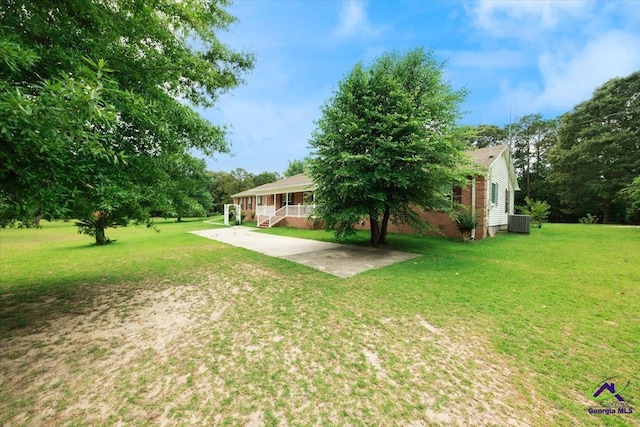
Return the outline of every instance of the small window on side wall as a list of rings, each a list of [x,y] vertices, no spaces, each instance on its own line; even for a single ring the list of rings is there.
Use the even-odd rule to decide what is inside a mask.
[[[508,189],[506,189],[505,192],[505,213],[509,214],[510,206],[510,194]]]
[[[493,205],[497,205],[498,201],[498,184],[496,183],[491,183],[491,202]]]
[[[455,186],[457,187],[453,187],[452,192],[452,201],[455,203],[462,203],[462,189],[463,188]]]

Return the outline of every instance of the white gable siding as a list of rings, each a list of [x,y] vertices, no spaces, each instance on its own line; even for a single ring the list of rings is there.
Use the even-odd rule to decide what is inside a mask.
[[[487,224],[489,227],[504,226],[508,225],[508,215],[513,213],[514,190],[509,177],[509,170],[507,160],[508,150],[505,150],[500,157],[496,158],[489,168],[487,179],[488,179],[487,192],[488,219]],[[492,183],[498,183],[497,204],[491,203]],[[509,189],[509,212],[505,212],[507,200],[505,190]]]

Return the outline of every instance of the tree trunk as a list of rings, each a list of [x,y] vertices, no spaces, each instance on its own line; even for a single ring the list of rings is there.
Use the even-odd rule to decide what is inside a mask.
[[[370,215],[370,246],[379,246],[386,245],[387,241],[386,241],[388,222],[390,215],[390,209],[391,208],[387,207],[380,222],[377,216]]]
[[[95,233],[96,245],[104,245],[108,242],[105,235],[105,231],[104,227],[96,226]]]
[[[380,236],[379,233],[379,226],[377,217],[371,216],[370,217],[370,243],[372,246],[376,246],[378,244]]]
[[[387,233],[388,223],[390,215],[390,208],[387,206],[384,213],[380,229],[380,236],[378,240],[378,245],[382,246],[387,244],[387,239],[386,241]]]

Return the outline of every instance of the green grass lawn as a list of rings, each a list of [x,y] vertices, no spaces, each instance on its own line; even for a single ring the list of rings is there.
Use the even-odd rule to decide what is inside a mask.
[[[159,232],[131,226],[107,233],[116,243],[96,248],[69,223],[45,223],[43,230],[0,230],[0,424],[110,425],[119,422],[138,425],[177,424],[247,425],[523,425],[640,425],[639,410],[632,414],[598,415],[588,413],[590,391],[605,378],[615,376],[618,388],[631,381],[624,398],[640,397],[640,229],[606,226],[546,224],[529,235],[502,234],[495,238],[464,244],[448,239],[390,235],[390,247],[423,255],[418,258],[343,280],[299,265],[191,235],[186,232],[213,226],[195,220],[182,223],[158,222]],[[269,233],[333,241],[332,233],[274,227]],[[366,232],[354,236],[349,243],[367,243]]]

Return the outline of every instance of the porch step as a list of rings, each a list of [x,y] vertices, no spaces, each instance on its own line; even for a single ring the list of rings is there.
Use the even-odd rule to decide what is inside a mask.
[[[281,221],[286,218],[286,215],[276,215],[278,216],[274,216],[270,217],[271,223],[271,227],[275,226],[277,224]],[[263,221],[256,226],[259,228],[270,228],[269,223],[269,219]]]

